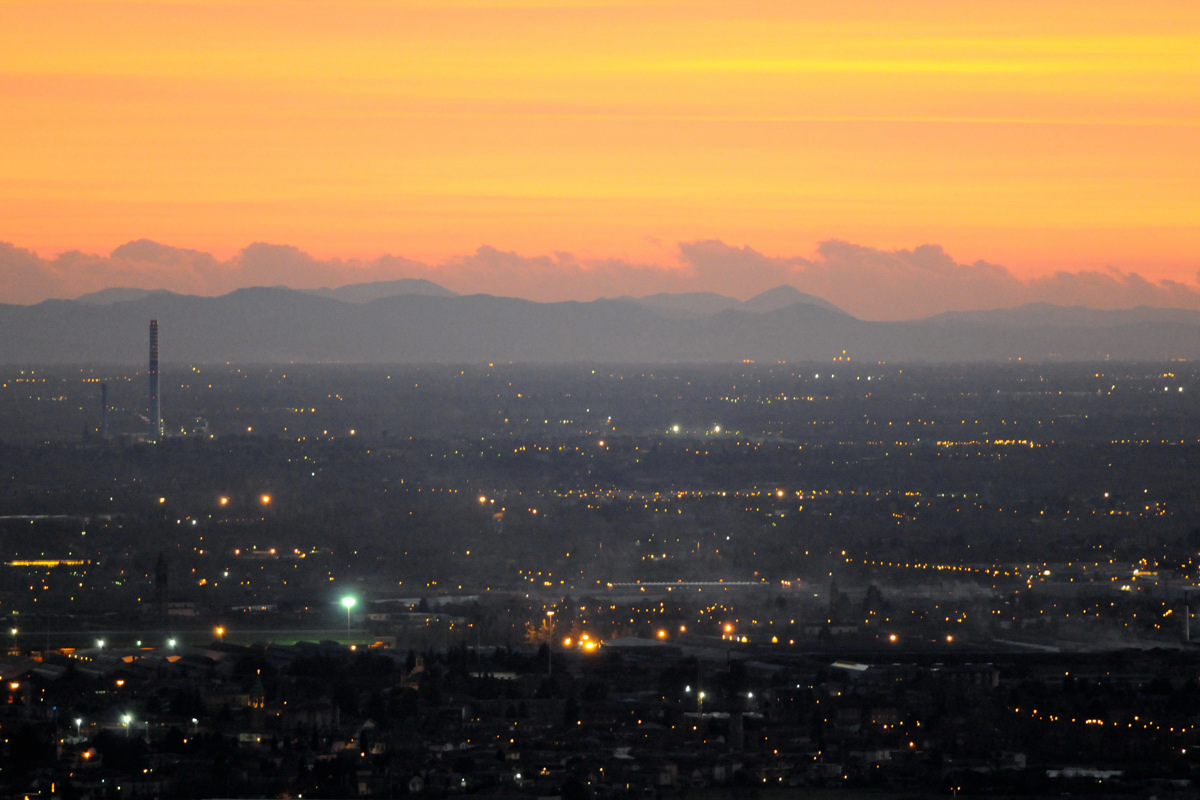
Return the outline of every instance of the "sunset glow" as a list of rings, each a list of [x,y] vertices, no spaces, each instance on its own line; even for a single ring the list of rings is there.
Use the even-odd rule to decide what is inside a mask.
[[[935,242],[959,261],[1000,263],[1020,278],[1111,266],[1151,279],[1200,283],[1200,6],[1192,2],[771,2],[432,2],[232,0],[228,2],[0,2],[0,93],[5,111],[0,140],[0,239],[49,257],[71,249],[100,254],[140,238],[229,258],[254,241],[289,244],[321,258],[374,258],[387,253],[436,265],[487,245],[533,257],[565,250],[580,259],[614,259],[676,268],[679,242],[714,240],[776,256],[811,256],[819,242],[835,239],[888,250]]]

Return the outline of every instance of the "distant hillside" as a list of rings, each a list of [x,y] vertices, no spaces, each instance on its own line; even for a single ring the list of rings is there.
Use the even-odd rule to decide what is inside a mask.
[[[1040,306],[976,313],[962,313],[904,322],[861,321],[819,300],[786,287],[726,308],[717,296],[602,300],[593,302],[537,303],[513,298],[403,293],[368,300],[369,291],[342,293],[355,301],[281,288],[254,288],[212,298],[156,292],[101,304],[95,300],[49,301],[33,306],[0,305],[0,364],[107,363],[141,364],[145,357],[148,319],[159,319],[164,363],[241,362],[435,363],[505,361],[540,363],[591,362],[663,363],[667,362],[828,361],[845,353],[856,361],[920,361],[1149,359],[1200,358],[1200,312],[1143,308],[1115,312]]]
[[[1061,306],[1044,303],[1033,303],[1017,307],[975,312],[947,312],[932,319],[957,320],[1000,325],[1075,327],[1100,327],[1131,324],[1172,322],[1188,325],[1200,324],[1200,310],[1155,308],[1143,306],[1127,309],[1096,309],[1083,306]]]
[[[740,307],[742,303],[737,299],[711,292],[692,292],[675,294],[659,294],[636,298],[625,296],[616,299],[635,303],[658,312],[664,315],[677,318],[707,316]]]
[[[844,314],[840,308],[822,298],[802,292],[788,285],[781,285],[749,299],[741,305],[744,310],[759,312],[768,312],[800,304],[815,306]]]
[[[652,295],[639,298],[622,297],[618,299],[629,300],[673,317],[689,317],[707,316],[730,310],[740,310],[761,313],[799,304],[810,305],[841,312],[836,306],[821,298],[801,292],[790,286],[784,285],[767,291],[744,302],[728,296],[708,292]]]
[[[400,280],[374,282],[348,285],[333,289],[328,288],[304,290],[306,293],[352,303],[364,303],[383,298],[401,295],[414,295],[447,297],[456,296],[456,293],[426,279],[398,279]]]
[[[82,295],[76,299],[80,302],[102,305],[110,305],[114,303],[141,299],[156,293],[166,294],[166,290],[152,290],[124,287],[114,287]]]

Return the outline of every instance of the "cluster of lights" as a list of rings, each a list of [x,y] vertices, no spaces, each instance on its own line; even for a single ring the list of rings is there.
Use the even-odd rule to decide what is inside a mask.
[[[1142,720],[1139,715],[1135,715],[1131,721],[1125,722],[1114,721],[1110,723],[1098,718],[1072,718],[1065,720],[1062,716],[1040,712],[1037,708],[1025,712],[1033,719],[1051,722],[1067,722],[1089,726],[1097,726],[1104,727],[1110,725],[1115,728],[1136,729],[1182,734],[1196,732],[1197,725],[1166,726],[1149,720]],[[1022,714],[1020,707],[1014,707],[1013,714]]]
[[[599,648],[602,644],[600,640],[592,638],[589,634],[585,633],[580,635],[577,641],[570,637],[565,637],[562,641],[563,648],[570,648],[574,647],[579,650],[585,652],[593,652]]]

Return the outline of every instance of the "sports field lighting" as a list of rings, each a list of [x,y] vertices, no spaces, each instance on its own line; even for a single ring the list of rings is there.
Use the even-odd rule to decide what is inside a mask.
[[[341,604],[346,608],[347,630],[347,636],[349,639],[351,627],[351,610],[357,603],[357,599],[352,596],[346,596],[341,599]]]

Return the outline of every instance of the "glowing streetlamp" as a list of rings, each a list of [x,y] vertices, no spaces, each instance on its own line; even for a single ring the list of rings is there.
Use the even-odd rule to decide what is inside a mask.
[[[547,641],[547,654],[548,677],[552,677],[552,652],[554,632],[554,610],[549,610],[546,614],[549,620],[549,635]]]
[[[133,719],[131,714],[125,713],[127,714],[122,715],[121,720],[125,728],[125,733],[127,739],[129,735],[129,728]]]
[[[357,601],[355,597],[351,596],[343,597],[340,603],[346,608],[347,629],[347,637],[349,640],[351,628],[351,609],[356,605]]]

